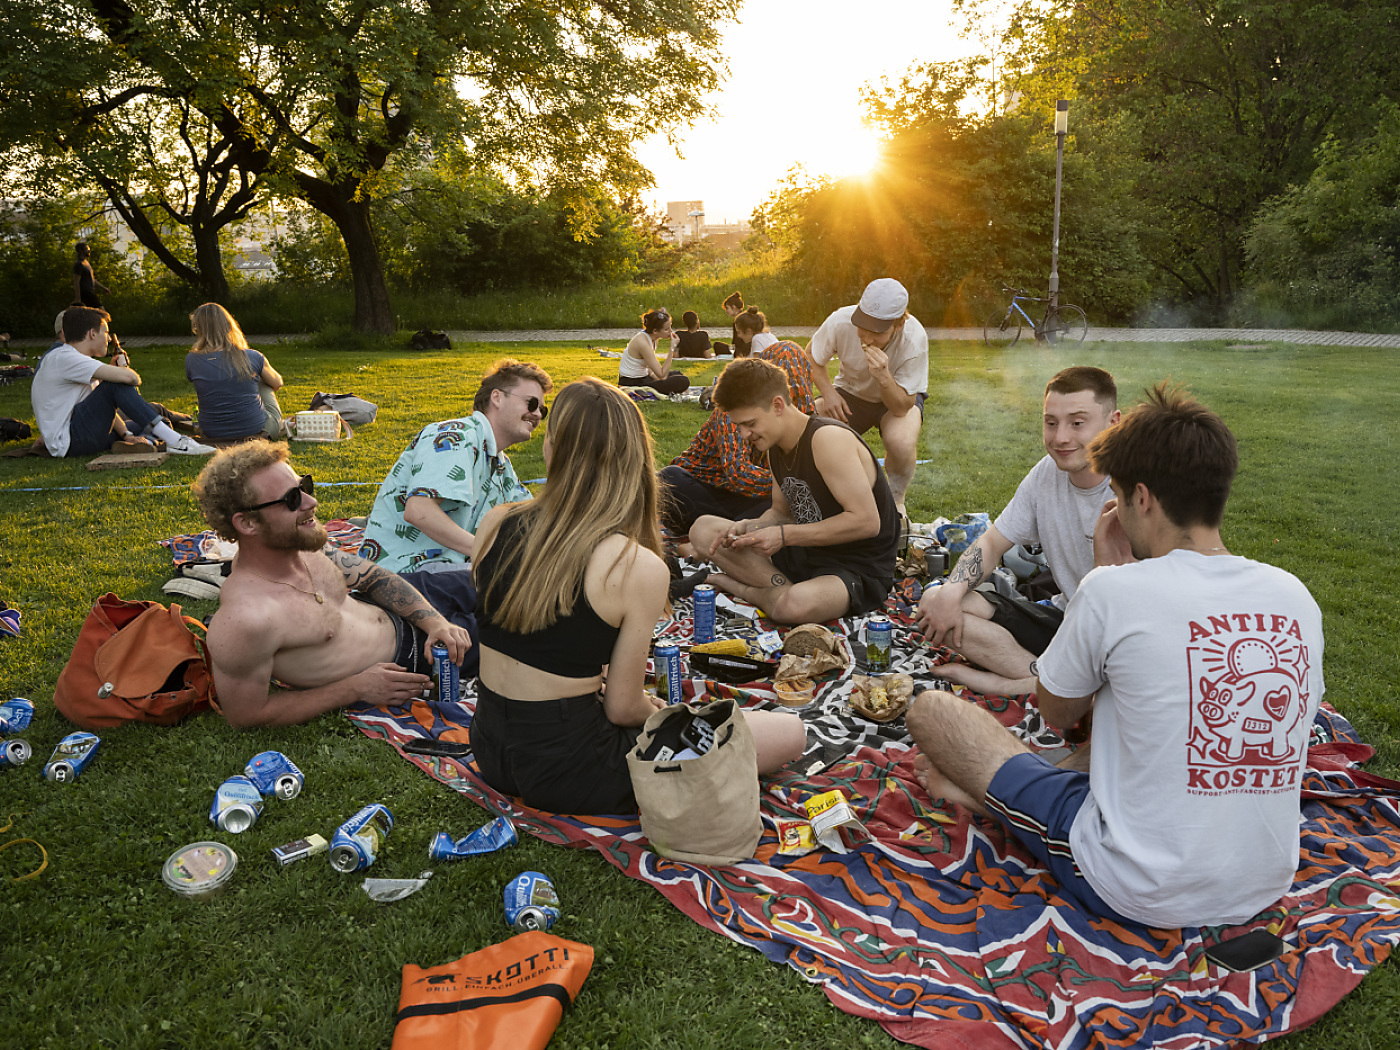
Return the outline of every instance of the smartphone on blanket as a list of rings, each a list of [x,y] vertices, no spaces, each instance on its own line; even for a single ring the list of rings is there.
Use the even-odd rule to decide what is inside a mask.
[[[464,758],[471,755],[471,744],[430,738],[415,738],[404,744],[403,749],[406,753],[452,758]]]
[[[1287,942],[1265,929],[1257,929],[1236,937],[1224,940],[1206,948],[1205,953],[1207,958],[1226,969],[1236,972],[1243,972],[1255,970],[1281,957],[1288,949]]]

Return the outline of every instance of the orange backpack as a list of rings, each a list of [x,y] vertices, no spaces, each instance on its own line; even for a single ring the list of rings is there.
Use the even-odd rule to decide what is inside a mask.
[[[169,725],[210,706],[213,695],[213,682],[203,642],[191,628],[204,626],[196,619],[182,615],[180,605],[165,606],[153,601],[126,601],[109,592],[98,598],[81,628],[72,653],[55,687],[54,703],[65,718],[86,729],[108,728],[132,720]]]
[[[401,994],[391,1050],[441,1050],[463,1048],[474,1050],[544,1050],[568,1005],[576,998],[595,958],[593,948],[540,931],[528,931],[442,966],[425,970],[409,963],[403,969]]]

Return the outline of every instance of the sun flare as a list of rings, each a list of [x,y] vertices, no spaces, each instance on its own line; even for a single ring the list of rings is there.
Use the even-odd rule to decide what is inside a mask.
[[[862,125],[851,129],[832,129],[814,130],[808,140],[808,146],[801,159],[808,171],[815,175],[825,175],[835,179],[862,176],[871,171],[879,162],[881,155],[881,141],[878,135]]]

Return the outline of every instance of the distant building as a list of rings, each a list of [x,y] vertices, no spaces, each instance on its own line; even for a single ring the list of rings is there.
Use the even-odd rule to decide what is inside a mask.
[[[723,248],[736,248],[751,231],[748,221],[712,224],[706,222],[704,202],[700,200],[667,202],[665,223],[661,235],[663,240],[679,246],[701,239],[711,241]]]

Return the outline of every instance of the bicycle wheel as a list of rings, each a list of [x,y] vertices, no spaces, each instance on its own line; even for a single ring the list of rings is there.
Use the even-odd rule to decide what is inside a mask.
[[[1000,348],[1009,347],[1017,342],[1021,333],[1021,323],[1014,310],[1008,309],[1005,313],[998,311],[991,316],[984,326],[984,339],[987,346]]]
[[[1083,311],[1076,306],[1070,305],[1059,306],[1057,316],[1053,322],[1048,320],[1045,327],[1045,338],[1050,344],[1082,343],[1087,333],[1087,320]]]

